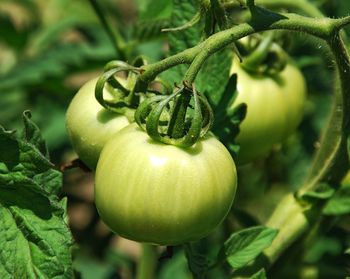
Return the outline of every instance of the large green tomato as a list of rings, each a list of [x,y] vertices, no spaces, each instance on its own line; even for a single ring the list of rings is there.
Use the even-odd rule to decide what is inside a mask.
[[[96,83],[99,78],[95,78],[83,85],[74,97],[69,106],[66,115],[66,127],[73,147],[79,157],[90,169],[95,170],[101,150],[110,137],[124,127],[130,124],[128,119],[126,116],[109,111],[103,108],[96,100],[94,92]],[[106,97],[110,97],[109,89],[104,89],[104,94]]]
[[[264,156],[270,151],[273,145],[282,141],[294,131],[302,119],[306,92],[306,83],[300,71],[296,67],[289,63],[280,73],[272,76],[266,75],[256,75],[249,73],[242,68],[238,61],[234,61],[230,74],[237,73],[237,96],[232,106],[233,107],[241,103],[247,103],[247,114],[240,127],[240,132],[237,138],[237,143],[241,146],[238,156],[238,163],[243,164]]]
[[[229,211],[235,195],[237,180],[236,168],[232,158],[224,146],[212,135],[206,136],[190,148],[182,148],[157,142],[153,140],[134,123],[119,132],[107,143],[102,152],[97,166],[95,182],[95,200],[98,211],[102,219],[113,231],[126,238],[141,242],[165,245],[174,245],[199,239],[210,233],[225,217]]]

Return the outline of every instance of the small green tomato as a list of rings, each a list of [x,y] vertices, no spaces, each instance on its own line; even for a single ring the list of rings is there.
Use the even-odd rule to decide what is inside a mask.
[[[237,96],[233,103],[232,107],[242,103],[247,103],[247,114],[240,127],[240,132],[236,139],[238,144],[240,144],[240,150],[238,156],[238,163],[243,164],[264,156],[270,151],[273,145],[279,143],[288,137],[297,127],[302,119],[306,92],[306,83],[299,69],[289,63],[286,66],[281,72],[275,75],[256,75],[249,73],[242,68],[238,61],[234,61],[230,74],[237,73]]]
[[[66,115],[66,127],[73,147],[79,157],[90,169],[95,170],[100,153],[102,149],[111,136],[130,123],[127,117],[123,115],[109,111],[102,107],[95,98],[95,87],[98,77],[89,81],[83,85],[74,97],[69,106]],[[104,95],[107,97],[112,97],[108,90],[112,90],[111,88],[104,89]]]

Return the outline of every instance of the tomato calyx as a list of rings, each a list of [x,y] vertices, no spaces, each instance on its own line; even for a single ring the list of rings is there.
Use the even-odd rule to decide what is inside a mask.
[[[211,127],[213,122],[213,112],[206,98],[195,89],[194,85],[190,86],[184,82],[180,87],[175,88],[174,92],[169,95],[159,95],[150,98],[141,103],[135,113],[135,120],[140,127],[147,132],[152,139],[168,144],[175,145],[181,147],[189,147],[195,144],[200,137],[204,136]]]
[[[274,37],[273,33],[271,33],[267,36],[262,38],[258,37],[250,37],[240,42],[241,52],[247,54],[243,59],[243,60],[240,64],[243,69],[251,74],[260,75],[275,75],[281,72],[285,67],[287,63],[287,55],[281,48],[278,44],[274,43],[273,39]]]
[[[171,86],[166,82],[159,78],[156,79],[146,87],[145,92],[137,92],[139,91],[136,87],[138,78],[143,72],[141,66],[147,64],[147,60],[142,56],[138,56],[131,65],[123,61],[117,60],[113,60],[107,63],[104,68],[104,73],[99,78],[96,84],[95,91],[95,98],[103,107],[111,111],[124,114],[127,116],[131,115],[130,110],[133,112],[138,106],[143,97],[143,94],[162,94],[157,90],[152,88],[152,84],[158,83],[168,94],[172,91]],[[106,99],[103,93],[105,87],[108,87],[109,91],[112,95],[113,99]],[[126,81],[122,83],[118,77],[121,74],[126,75]]]

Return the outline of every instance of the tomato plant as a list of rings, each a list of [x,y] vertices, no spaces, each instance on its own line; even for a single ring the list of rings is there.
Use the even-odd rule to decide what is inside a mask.
[[[247,114],[240,126],[240,131],[236,139],[240,147],[238,155],[239,164],[246,163],[266,155],[271,149],[273,145],[281,142],[295,130],[302,118],[304,108],[306,91],[306,84],[303,75],[297,67],[289,62],[282,71],[276,74],[265,74],[251,73],[245,70],[236,59],[231,69],[232,74],[237,74],[237,95],[232,106],[232,108],[242,103],[247,103]]]
[[[95,199],[97,208],[102,219],[113,231],[124,237],[141,242],[171,245],[197,240],[209,234],[224,218],[230,209],[235,195],[237,179],[235,165],[228,151],[214,136],[208,135],[189,148],[182,148],[157,142],[153,140],[134,123],[113,136],[104,148],[97,166],[95,185]]]
[[[11,130],[0,125],[0,213],[2,225],[0,232],[0,278],[73,278],[76,274],[82,278],[193,279],[260,278],[344,278],[349,275],[346,263],[350,253],[350,229],[347,224],[350,212],[349,158],[350,150],[350,83],[349,30],[343,27],[350,25],[350,1],[296,0],[229,0],[205,1],[187,0],[87,1],[56,1],[15,1],[5,0],[0,3],[2,39],[0,46],[0,118]],[[82,164],[64,161],[70,152],[64,120],[74,149],[94,173],[89,175],[79,170],[62,171]],[[80,80],[86,80],[94,71],[102,74],[85,84],[74,97],[67,111],[68,95],[61,92],[75,90]],[[32,111],[23,113],[23,133],[16,133],[18,113],[29,107]],[[276,145],[283,151],[265,160],[244,164],[267,155]],[[306,77],[308,88],[308,106],[303,115]]]
[[[95,86],[97,81],[97,77],[84,84],[73,98],[68,108],[66,115],[66,126],[72,144],[79,157],[87,166],[93,170],[95,169],[100,153],[103,147],[112,135],[130,123],[128,119],[125,115],[120,114],[107,110],[100,105],[95,98]],[[111,96],[110,92],[111,88],[106,87],[104,93]]]

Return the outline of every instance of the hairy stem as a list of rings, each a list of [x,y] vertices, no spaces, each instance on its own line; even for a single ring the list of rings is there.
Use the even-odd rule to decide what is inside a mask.
[[[302,188],[299,194],[315,189],[320,180],[324,181],[333,185],[339,185],[339,183],[346,173],[350,166],[347,155],[347,140],[350,130],[350,59],[346,49],[342,40],[337,32],[327,40],[335,59],[337,75],[339,76],[339,83],[336,89],[335,99],[331,116],[322,138],[320,149],[317,153],[314,159],[314,162],[310,170],[308,183]]]
[[[323,17],[323,15],[321,11],[311,3],[309,1],[305,0],[292,0],[294,1],[288,0],[255,0],[255,4],[261,6],[272,9],[284,8],[290,10],[296,10],[305,13],[305,15],[313,17]],[[231,0],[233,1],[227,1],[223,3],[226,9],[227,8],[238,8],[242,5],[235,0]]]
[[[193,80],[198,72],[201,66],[209,56],[229,45],[241,38],[261,31],[282,29],[307,33],[314,36],[324,39],[329,38],[335,30],[345,25],[349,24],[350,17],[338,19],[325,18],[319,19],[310,18],[294,14],[280,14],[259,8],[257,11],[258,13],[255,20],[248,23],[244,23],[214,34],[203,42],[194,47],[185,50],[156,63],[150,64],[142,67],[143,73],[139,78],[138,82],[143,83],[147,83],[155,79],[155,77],[165,70],[180,64],[189,64],[193,62],[198,65],[194,65],[187,75],[187,79]],[[201,56],[196,58],[199,54]]]

